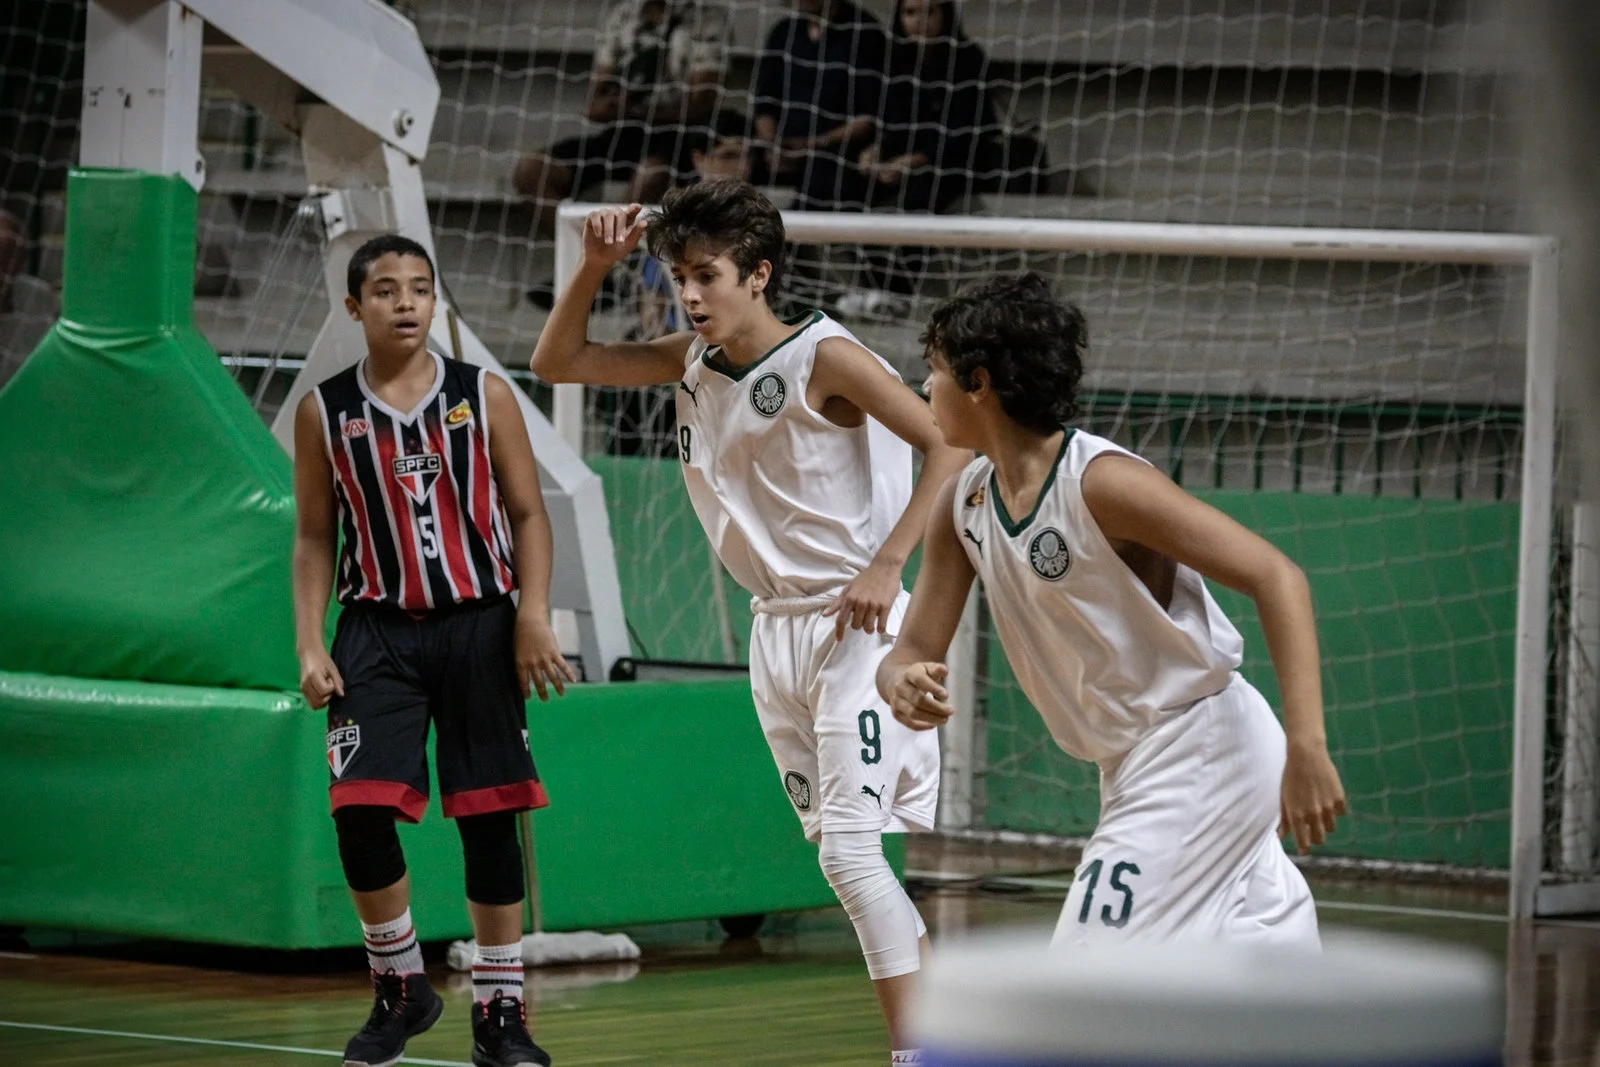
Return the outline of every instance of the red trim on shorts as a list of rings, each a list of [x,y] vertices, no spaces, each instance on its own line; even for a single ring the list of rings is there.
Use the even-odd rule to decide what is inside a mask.
[[[346,782],[336,782],[330,788],[331,810],[358,805],[391,807],[395,810],[398,818],[410,823],[418,823],[426,808],[428,799],[427,795],[404,783],[379,780],[357,780]]]
[[[519,811],[543,808],[550,803],[545,789],[539,781],[531,779],[515,783],[442,795],[443,813],[448,818],[493,813],[503,811]]]

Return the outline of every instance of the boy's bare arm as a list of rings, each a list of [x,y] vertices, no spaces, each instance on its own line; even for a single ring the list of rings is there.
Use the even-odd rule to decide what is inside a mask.
[[[549,592],[553,553],[553,538],[541,491],[537,466],[519,405],[509,385],[496,375],[486,375],[485,384],[491,469],[503,501],[512,539],[513,562],[519,590],[515,641],[518,679],[526,699],[534,689],[542,700],[548,700],[547,683],[564,695],[564,683],[577,678],[563,656],[549,622]]]
[[[342,680],[324,644],[326,613],[333,586],[337,543],[337,517],[331,467],[327,457],[323,431],[315,395],[308,393],[296,409],[295,424],[294,492],[296,505],[295,537],[292,554],[292,584],[297,656],[300,664],[300,689],[312,708],[323,707],[333,694],[343,695]]]
[[[939,488],[923,541],[923,557],[909,607],[893,649],[880,664],[876,676],[878,690],[899,722],[918,730],[939,726],[954,713],[944,683],[949,671],[943,661],[959,623],[975,573],[957,538],[951,516],[956,479],[952,478]]]
[[[812,385],[824,397],[840,397],[923,453],[922,471],[904,512],[876,554],[871,567],[856,578],[824,613],[838,615],[837,635],[842,636],[846,624],[871,632],[885,625],[900,583],[900,572],[926,530],[933,503],[942,486],[973,459],[970,451],[946,446],[927,404],[858,344],[837,336],[818,343]]]
[[[1309,587],[1302,569],[1270,543],[1223,513],[1189,495],[1151,465],[1126,456],[1104,455],[1092,461],[1083,475],[1083,498],[1106,537],[1113,542],[1131,541],[1165,555],[1250,598],[1256,603],[1267,646],[1279,683],[1288,750],[1283,789],[1283,830],[1293,832],[1301,851],[1322,842],[1345,809],[1344,791],[1327,752],[1318,645]]]
[[[601,209],[590,214],[584,229],[584,253],[577,270],[567,287],[558,297],[531,356],[530,367],[544,382],[636,386],[673,383],[681,379],[693,333],[682,332],[642,343],[595,343],[588,338],[589,309],[606,273],[636,248],[645,228],[641,205],[635,204],[625,208]]]

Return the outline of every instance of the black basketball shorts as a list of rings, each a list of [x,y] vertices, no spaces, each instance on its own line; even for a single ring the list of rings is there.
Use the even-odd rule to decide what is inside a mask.
[[[515,606],[508,595],[430,611],[419,616],[396,608],[366,604],[347,606],[339,618],[331,654],[343,680],[344,694],[329,703],[327,745],[332,806],[373,805],[393,807],[400,819],[417,823],[426,807],[429,791],[427,740],[430,721],[436,733],[436,769],[445,817],[537,809],[549,803],[529,752],[525,706],[514,665]]]

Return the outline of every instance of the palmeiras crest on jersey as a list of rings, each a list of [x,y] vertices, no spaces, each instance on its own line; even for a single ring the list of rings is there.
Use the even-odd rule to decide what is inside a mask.
[[[360,729],[358,725],[347,722],[345,726],[336,727],[328,732],[326,740],[328,762],[334,777],[341,777],[360,744]]]
[[[442,470],[442,459],[437,453],[426,452],[416,455],[398,456],[394,458],[392,466],[394,477],[416,503],[425,503]]]
[[[1029,546],[1028,555],[1031,566],[1038,575],[1048,581],[1059,581],[1070,569],[1071,557],[1067,544],[1061,533],[1053,528],[1046,528],[1034,537]]]
[[[776,373],[767,373],[756,379],[752,386],[750,396],[751,402],[756,411],[765,417],[771,418],[777,415],[782,408],[786,398],[786,386],[782,377]]]
[[[783,782],[793,804],[800,811],[809,811],[812,804],[812,793],[810,784],[806,777],[792,770],[785,773]]]

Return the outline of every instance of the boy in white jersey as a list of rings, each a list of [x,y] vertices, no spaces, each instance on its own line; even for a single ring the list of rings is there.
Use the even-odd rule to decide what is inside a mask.
[[[555,305],[531,360],[532,369],[546,381],[632,386],[675,383],[679,455],[691,501],[724,566],[754,597],[750,660],[753,697],[783,785],[809,839],[818,841],[820,865],[856,928],[889,1030],[894,1062],[911,1063],[903,1019],[926,928],[882,855],[882,832],[932,826],[938,787],[937,737],[896,723],[875,691],[874,677],[905,607],[900,572],[928,520],[938,486],[966,463],[971,454],[943,444],[928,408],[888,365],[820,311],[784,323],[768,305],[781,275],[785,236],[781,215],[765,197],[743,181],[719,180],[673,190],[648,225],[650,253],[667,261],[693,329],[643,343],[597,343],[587,339],[588,309],[608,269],[631,254],[648,228],[639,205],[596,211],[585,226],[583,259],[571,284]],[[924,454],[923,478],[912,490],[911,448]]]
[[[1179,488],[1154,467],[1104,439],[1070,428],[1088,333],[1080,311],[1055,299],[1043,277],[1033,273],[985,281],[937,308],[922,338],[931,370],[925,388],[944,439],[982,455],[942,488],[927,534],[914,596],[895,648],[878,669],[878,687],[898,719],[914,729],[932,729],[951,716],[944,659],[974,577],[981,576],[999,636],[1023,689],[1062,749],[1101,768],[1101,813],[1055,931],[1055,945],[1109,938],[1200,936],[1317,944],[1316,914],[1305,881],[1284,852],[1278,835],[1292,832],[1301,851],[1322,842],[1346,807],[1342,787],[1326,747],[1316,634],[1308,586],[1302,570],[1269,543]],[[1210,596],[1206,576],[1254,599],[1283,696],[1284,731],[1258,692],[1237,674],[1243,641]]]

